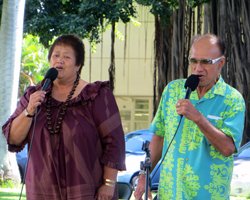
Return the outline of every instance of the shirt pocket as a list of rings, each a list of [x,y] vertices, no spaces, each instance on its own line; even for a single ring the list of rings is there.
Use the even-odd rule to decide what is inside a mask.
[[[221,129],[223,124],[223,118],[219,116],[210,114],[206,116],[207,120],[215,127],[218,129]],[[209,145],[210,147],[211,145],[211,144],[207,138],[205,136],[205,139]]]
[[[207,118],[210,123],[217,128],[220,128],[222,126],[223,118],[219,116],[215,115],[213,115],[209,114],[208,116],[207,114]]]

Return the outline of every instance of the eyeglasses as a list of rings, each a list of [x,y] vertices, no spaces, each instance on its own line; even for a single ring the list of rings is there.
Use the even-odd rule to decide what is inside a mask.
[[[201,64],[206,65],[210,64],[214,64],[221,60],[223,56],[213,59],[203,59],[189,58],[189,63],[192,64],[197,64],[199,62]]]

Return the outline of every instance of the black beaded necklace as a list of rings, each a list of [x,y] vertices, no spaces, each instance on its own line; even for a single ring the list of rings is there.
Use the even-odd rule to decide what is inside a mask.
[[[60,106],[58,113],[58,115],[55,121],[54,125],[52,125],[52,119],[51,106],[51,102],[52,96],[51,98],[52,88],[48,94],[48,97],[46,105],[46,113],[47,123],[47,127],[51,135],[59,134],[62,124],[62,122],[66,113],[66,112],[69,102],[74,94],[75,90],[79,83],[80,76],[81,75],[77,74],[77,77],[71,90],[65,102],[63,102]]]

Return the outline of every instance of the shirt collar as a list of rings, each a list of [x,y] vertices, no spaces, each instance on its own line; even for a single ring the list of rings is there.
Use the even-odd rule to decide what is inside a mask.
[[[225,94],[226,89],[226,85],[222,77],[220,76],[219,80],[217,82],[211,89],[211,93],[215,93],[213,94],[224,96]]]
[[[219,79],[213,87],[204,95],[202,99],[204,98],[206,99],[210,99],[214,97],[216,95],[218,95],[225,96],[226,88],[226,84],[221,76],[220,75]],[[198,94],[196,89],[196,92],[191,93],[190,99],[195,100],[199,100]]]
[[[218,95],[225,96],[226,86],[226,84],[221,76],[220,76],[218,81],[216,83],[204,96],[204,98],[205,98],[209,99],[215,97],[213,96]]]

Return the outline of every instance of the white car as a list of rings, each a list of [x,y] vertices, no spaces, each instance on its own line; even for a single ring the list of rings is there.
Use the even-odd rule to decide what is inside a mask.
[[[242,197],[249,198],[250,200],[250,142],[248,142],[240,148],[239,152],[235,155],[234,162],[234,166],[232,179],[231,186],[231,196],[234,197]]]

